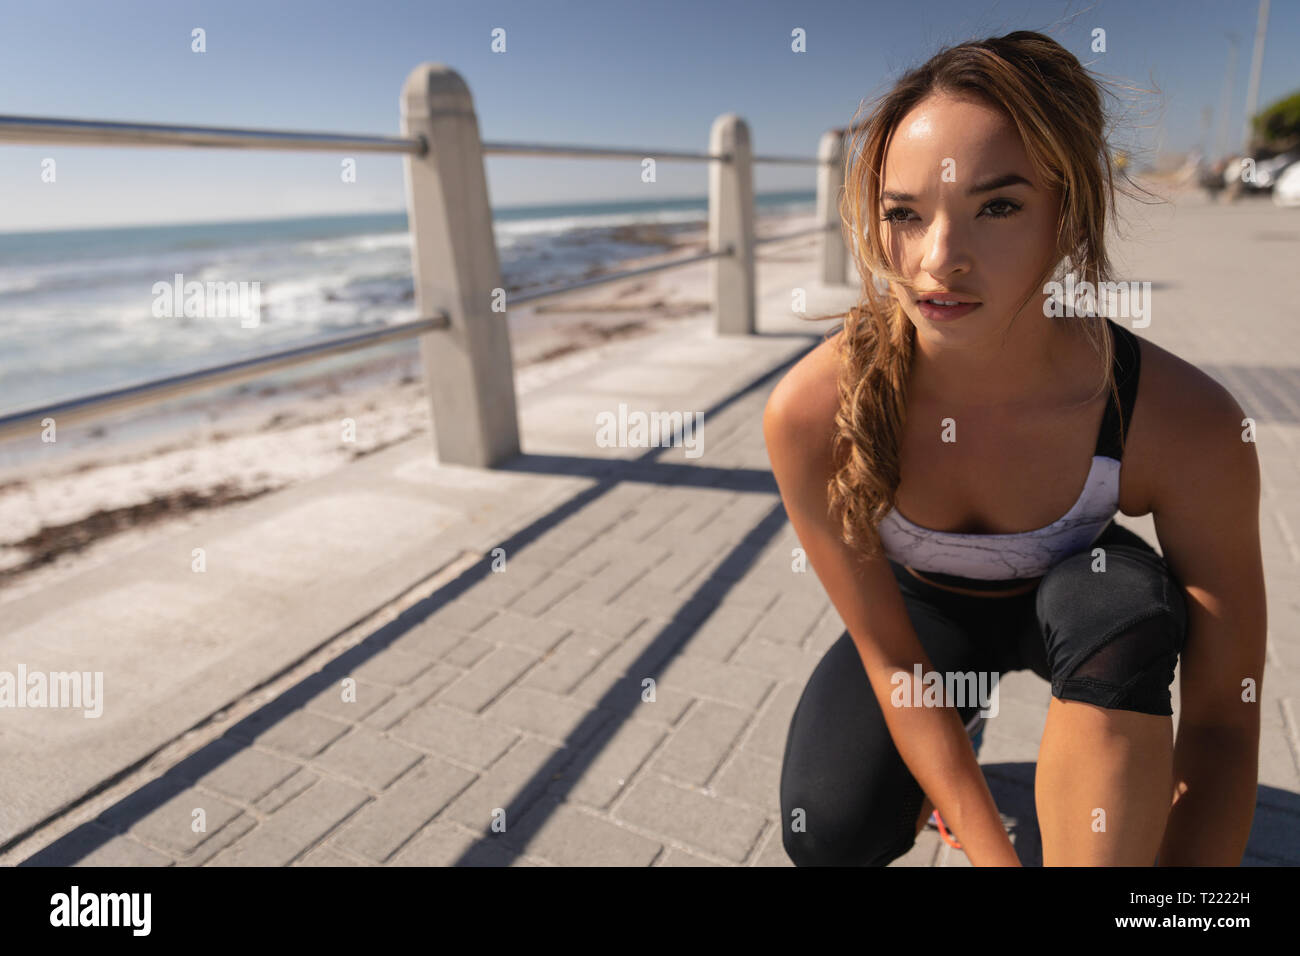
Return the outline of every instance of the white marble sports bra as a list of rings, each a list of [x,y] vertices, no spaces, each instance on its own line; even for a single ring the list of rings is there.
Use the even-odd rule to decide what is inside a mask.
[[[1123,447],[1135,401],[1140,367],[1140,351],[1135,335],[1107,318],[1115,348],[1115,377],[1120,400],[1117,409],[1113,394],[1108,400],[1086,482],[1080,496],[1065,515],[1048,525],[1027,532],[1004,534],[974,534],[936,531],[916,525],[893,508],[880,523],[877,530],[888,559],[928,574],[980,581],[1005,581],[1040,577],[1059,561],[1090,546],[1117,513],[1119,504],[1119,478]]]

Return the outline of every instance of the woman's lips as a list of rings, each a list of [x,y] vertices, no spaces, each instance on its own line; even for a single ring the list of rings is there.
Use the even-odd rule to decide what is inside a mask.
[[[979,307],[982,303],[974,302],[958,302],[952,305],[939,305],[932,299],[920,299],[917,304],[919,310],[924,317],[932,321],[949,321],[965,316]]]

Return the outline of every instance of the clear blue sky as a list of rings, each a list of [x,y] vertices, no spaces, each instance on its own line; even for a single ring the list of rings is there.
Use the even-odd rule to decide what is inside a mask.
[[[1229,139],[1240,140],[1258,0],[887,0],[635,0],[534,0],[441,2],[258,0],[65,0],[57,2],[0,1],[0,113],[389,134],[398,133],[398,94],[407,72],[420,61],[442,61],[460,72],[471,89],[484,139],[703,150],[713,118],[731,110],[747,118],[759,152],[811,155],[823,130],[847,123],[861,99],[877,93],[890,78],[949,43],[1028,27],[1049,32],[1098,72],[1162,90],[1129,119],[1128,138],[1178,152],[1214,136],[1231,31],[1240,37]],[[220,220],[401,209],[404,203],[400,158],[360,153],[356,185],[341,184],[337,154],[0,146],[0,231],[125,223]],[[660,163],[657,184],[641,184],[638,162],[489,157],[488,172],[492,205],[703,195],[707,184],[704,164]],[[1300,87],[1300,1],[1273,0],[1260,95],[1261,105]],[[755,172],[760,191],[813,187],[811,170],[769,166]],[[40,160],[49,155],[57,161],[57,183],[40,183]],[[207,53],[191,53],[191,29],[206,29]],[[1092,29],[1106,29],[1106,53],[1090,52]],[[506,29],[507,52],[491,52],[491,30]],[[791,52],[791,30],[807,32],[807,53]],[[1203,134],[1204,108],[1216,111],[1208,138]]]

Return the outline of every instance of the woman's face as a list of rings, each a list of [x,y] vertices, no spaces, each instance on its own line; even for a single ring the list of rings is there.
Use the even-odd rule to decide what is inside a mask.
[[[885,157],[880,216],[883,241],[895,269],[905,277],[906,285],[892,284],[891,289],[918,330],[945,337],[981,335],[1007,327],[1022,300],[1033,291],[1023,311],[1041,310],[1046,293],[1034,286],[1045,267],[1058,261],[1055,251],[1060,192],[1041,183],[1012,121],[1003,113],[975,99],[933,93],[917,104],[899,123]]]

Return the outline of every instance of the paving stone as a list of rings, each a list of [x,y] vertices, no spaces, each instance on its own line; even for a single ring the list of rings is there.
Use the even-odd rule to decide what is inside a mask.
[[[364,718],[363,723],[374,729],[386,731],[417,707],[423,705],[444,688],[465,673],[464,669],[440,662],[407,686],[398,690],[381,706]]]
[[[675,847],[668,847],[654,863],[655,867],[715,867],[720,865],[705,858],[685,851]]]
[[[444,656],[443,663],[454,666],[464,671],[472,668],[494,650],[495,646],[491,642],[475,637],[465,637],[455,647]]]
[[[818,655],[802,651],[788,645],[775,643],[751,636],[742,642],[731,657],[730,662],[765,675],[783,683],[790,682],[805,685],[820,660]]]
[[[352,677],[353,683],[345,687],[341,679],[335,682],[307,703],[308,710],[345,722],[356,722],[363,719],[391,698],[393,691],[378,684]]]
[[[643,578],[634,583],[614,599],[611,606],[618,608],[621,613],[662,620],[673,620],[694,626],[704,621],[716,606],[712,602],[700,599],[691,594],[673,590],[667,587],[645,583]]]
[[[726,859],[742,863],[754,848],[765,823],[765,815],[755,810],[723,801],[699,791],[672,784],[652,773],[641,778],[614,808],[613,817],[638,827],[642,831],[657,834]]]
[[[608,531],[607,535],[629,542],[639,543],[645,542],[648,537],[659,529],[671,512],[671,507],[666,505],[648,504],[639,507],[629,516],[620,521],[617,525]],[[674,542],[661,540],[653,542],[653,546],[672,548]]]
[[[464,598],[477,604],[498,609],[506,608],[550,573],[552,567],[533,560],[528,560],[505,553],[502,570],[490,570],[477,582],[468,587],[462,594]]]
[[[368,728],[359,727],[334,743],[312,761],[315,767],[346,777],[371,790],[383,790],[422,759],[423,755],[418,751]]]
[[[581,629],[612,641],[622,640],[638,628],[645,619],[644,613],[616,604],[594,604],[569,595],[549,607],[543,616],[545,620],[570,629]]]
[[[570,524],[566,521],[561,521],[531,539],[528,546],[563,553],[566,557],[589,545],[596,535],[593,531],[575,524]]]
[[[648,674],[642,676],[626,675],[606,665],[602,665],[575,687],[569,696],[577,700],[602,707],[615,715],[616,719],[625,719],[631,716],[670,727],[678,722],[694,699],[683,687],[659,685],[657,679]],[[655,679],[653,699],[647,699],[648,688],[643,682]]]
[[[663,522],[650,534],[641,540],[645,545],[677,549],[689,546],[695,535],[722,512],[722,505],[714,499],[702,499],[693,497],[684,507],[680,508],[667,521]],[[707,493],[699,490],[696,495],[703,495]]]
[[[423,833],[400,851],[390,863],[396,866],[439,867],[460,866],[501,867],[522,864],[517,859],[517,852],[505,845],[498,834],[478,835],[435,820]]]
[[[508,829],[504,835],[505,839],[531,855],[536,855],[562,866],[649,866],[661,852],[661,842],[633,832],[591,812],[546,798],[533,807],[525,816],[518,827]]]
[[[503,729],[480,717],[468,714],[458,709],[431,702],[415,709],[388,731],[392,737],[474,767],[487,767],[504,754],[519,736],[514,732]]]
[[[771,679],[760,673],[732,664],[722,664],[687,654],[677,656],[665,666],[658,679],[661,686],[678,686],[694,696],[709,698],[752,710],[758,707],[774,685]]]
[[[507,645],[544,653],[556,647],[572,629],[554,622],[509,611],[504,611],[476,632],[476,637],[495,645]]]
[[[240,808],[212,794],[192,788],[180,793],[130,825],[129,833],[147,844],[165,849],[178,856],[188,854],[212,834],[241,814]],[[203,820],[204,829],[196,832],[194,828],[199,819]],[[194,817],[196,809],[204,812],[201,818]]]
[[[777,643],[801,645],[824,612],[826,599],[818,601],[796,598],[788,589],[781,593],[780,598],[766,611],[753,632],[755,636]]]
[[[320,779],[320,775],[305,768],[299,771],[257,801],[255,806],[258,811],[267,814],[273,813],[290,800],[314,784]]]
[[[657,753],[651,767],[654,771],[700,787],[705,786],[735,745],[750,720],[750,711],[711,701],[697,701],[690,712],[675,729],[667,744]]]
[[[216,768],[199,778],[196,782],[205,788],[242,802],[252,804],[288,779],[299,770],[301,764],[250,746],[240,748]]]
[[[312,847],[369,800],[369,795],[353,786],[327,778],[322,778],[310,788],[289,800],[266,820],[213,858],[210,865],[254,865],[285,866]]]
[[[520,682],[521,686],[558,694],[566,693],[611,653],[615,646],[611,641],[583,632],[572,632],[557,645],[542,655],[537,665]]]
[[[780,685],[763,706],[745,742],[745,749],[749,752],[778,761],[783,760],[790,724],[805,684],[792,682]]]
[[[497,612],[496,608],[476,603],[465,594],[461,594],[456,598],[447,602],[422,619],[421,625],[436,629],[445,629],[461,631],[465,634],[472,634],[491,620]]]
[[[118,836],[113,838],[83,859],[76,862],[75,866],[106,867],[160,867],[171,866],[174,862],[172,858],[146,846],[129,837]]]
[[[406,652],[389,647],[382,649],[368,660],[353,668],[347,676],[373,684],[391,688],[401,687],[409,684],[434,665],[434,661],[425,656]]]
[[[278,835],[262,832],[262,827],[256,827],[238,840],[212,857],[205,865],[217,867],[281,867],[289,865],[302,851],[302,846],[297,841]]]
[[[306,760],[315,756],[348,731],[350,725],[310,711],[295,710],[266,725],[263,729],[244,729],[240,724],[228,731],[228,735],[235,739],[250,742]]]
[[[610,718],[610,712],[559,695],[530,688],[517,687],[509,690],[483,712],[485,718],[497,723],[545,738],[557,745],[576,747],[586,742],[596,730]]]
[[[699,599],[713,602],[717,605],[724,605],[750,608],[765,613],[779,598],[780,592],[767,585],[754,582],[747,577],[742,581],[706,578],[700,581],[687,584],[678,590],[689,591]]]
[[[242,813],[215,832],[211,833],[208,838],[196,847],[194,851],[180,860],[178,866],[203,866],[217,854],[232,844],[257,825],[258,820],[248,813]]]
[[[389,645],[389,649],[437,660],[444,660],[458,645],[470,638],[464,631],[426,622],[415,626],[393,638]]]
[[[337,847],[377,863],[385,861],[443,809],[475,779],[474,773],[433,757],[428,757],[351,818],[345,826],[331,835],[330,842]]]
[[[626,589],[635,581],[645,575],[652,565],[645,560],[625,557],[608,562],[602,569],[589,576],[578,589],[572,592],[572,597],[576,600],[598,605],[605,605]]]
[[[573,762],[560,771],[560,775],[547,789],[552,795],[567,802],[584,804],[597,809],[606,809],[622,793],[666,737],[665,729],[649,721],[626,719],[619,721],[611,721],[602,726],[588,743],[580,748]]]
[[[754,609],[732,605],[717,607],[690,638],[686,646],[688,653],[697,657],[705,657],[717,662],[727,662],[743,642],[761,617],[761,612]]]
[[[711,788],[721,796],[755,807],[766,812],[779,812],[780,803],[779,794],[781,770],[781,762],[758,754],[743,746],[727,761],[711,782]]]
[[[640,677],[655,676],[683,647],[692,633],[692,628],[681,622],[668,622],[646,619],[633,631],[618,641],[599,666],[600,670],[617,671]]]
[[[437,695],[438,703],[463,709],[472,712],[479,712],[520,679],[522,675],[535,665],[540,655],[532,651],[515,647],[497,647],[484,656],[470,671]]]
[[[328,844],[321,844],[294,863],[293,866],[328,867],[348,867],[374,865],[359,861],[339,851]]]
[[[549,575],[537,584],[527,590],[520,598],[512,603],[509,609],[518,614],[540,617],[564,597],[582,585],[584,579],[577,575],[556,571]]]
[[[573,753],[532,738],[522,738],[517,745],[480,776],[443,811],[439,818],[455,822],[469,829],[487,833],[503,810],[506,829],[515,825],[531,803],[535,801],[572,757]]]
[[[708,563],[708,559],[700,549],[688,548],[668,552],[662,560],[649,569],[637,583],[652,587],[675,591],[681,588],[704,568]]]

